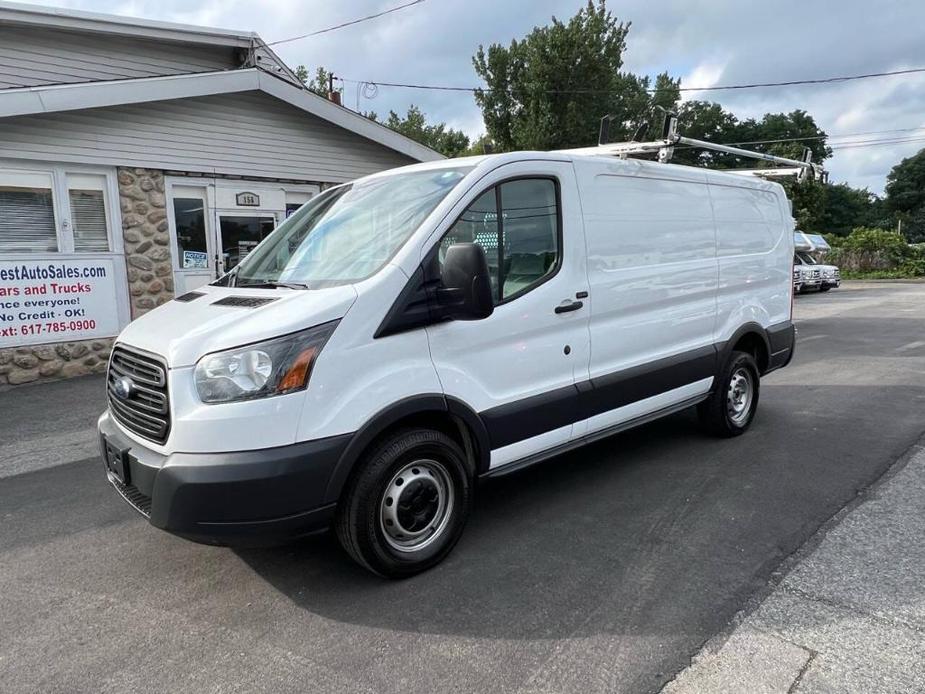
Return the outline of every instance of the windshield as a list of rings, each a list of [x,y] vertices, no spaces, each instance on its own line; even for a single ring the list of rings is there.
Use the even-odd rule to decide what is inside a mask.
[[[808,254],[801,251],[796,253],[803,264],[809,265],[813,265],[817,264],[814,258]]]
[[[282,285],[311,288],[357,282],[374,274],[388,262],[432,211],[473,167],[457,167],[425,170],[378,177],[330,189],[308,202],[257,246],[233,271],[218,282],[237,286]]]

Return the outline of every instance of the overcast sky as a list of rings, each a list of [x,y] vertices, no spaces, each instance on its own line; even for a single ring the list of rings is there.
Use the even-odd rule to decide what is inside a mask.
[[[677,0],[612,0],[608,6],[620,19],[632,22],[625,59],[628,70],[653,75],[664,70],[682,78],[682,86],[703,86],[818,78],[925,67],[925,4],[919,1],[821,0],[716,0],[697,2]],[[325,66],[347,79],[475,86],[479,85],[470,60],[479,44],[506,43],[549,21],[552,15],[567,20],[585,3],[581,0],[427,0],[421,4],[341,30],[275,47],[288,65]],[[789,87],[684,95],[718,101],[741,117],[805,108],[831,136],[921,127],[919,132],[862,135],[840,138],[845,143],[892,137],[925,137],[925,77],[925,73],[826,85]],[[206,0],[55,0],[41,4],[257,32],[268,42],[312,31],[401,4],[408,0]],[[444,121],[475,136],[483,131],[480,113],[470,94],[380,87],[374,99],[359,97],[359,109],[385,115],[391,108],[403,114],[409,104],[417,104],[433,119]],[[891,166],[925,146],[925,141],[850,148],[839,151],[827,163],[833,179],[881,193]],[[345,106],[357,108],[357,84],[345,83]]]

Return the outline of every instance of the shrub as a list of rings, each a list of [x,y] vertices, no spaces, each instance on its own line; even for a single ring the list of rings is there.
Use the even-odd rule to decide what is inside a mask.
[[[857,273],[876,273],[886,276],[914,276],[925,273],[925,259],[921,252],[907,244],[904,237],[899,232],[875,228],[860,227],[855,229],[846,237],[835,239],[831,238],[827,239],[834,249],[827,258],[828,262],[838,265],[849,275]]]

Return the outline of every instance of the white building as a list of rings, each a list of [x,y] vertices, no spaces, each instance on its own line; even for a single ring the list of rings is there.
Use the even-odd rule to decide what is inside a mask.
[[[293,73],[256,34],[37,7],[0,1],[0,386],[103,370],[113,337],[132,318],[223,273],[298,206],[325,187],[383,169],[441,157],[438,153],[305,89]]]

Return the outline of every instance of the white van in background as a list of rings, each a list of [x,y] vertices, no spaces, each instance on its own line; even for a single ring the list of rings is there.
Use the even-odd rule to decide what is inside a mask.
[[[117,339],[108,373],[109,410],[98,421],[108,479],[125,499],[159,528],[202,542],[225,544],[299,536],[333,524],[342,545],[358,562],[382,576],[406,576],[435,565],[450,551],[464,529],[477,479],[502,474],[695,404],[706,428],[724,437],[743,433],[755,417],[761,376],[788,363],[793,355],[792,296],[793,223],[782,187],[774,183],[700,169],[575,152],[523,152],[420,164],[377,174],[323,192],[290,217],[230,273],[208,287],[181,296],[131,323]]]
[[[794,278],[795,292],[800,293],[808,289],[818,289],[821,293],[840,286],[840,271],[837,266],[821,263],[816,257],[822,258],[832,248],[822,236],[817,234],[808,234],[795,230],[794,237]]]

